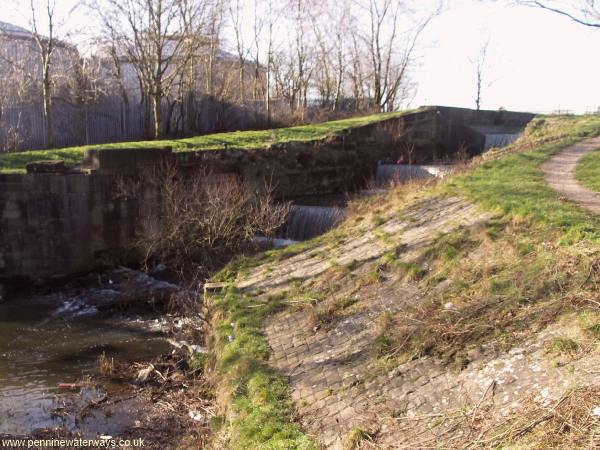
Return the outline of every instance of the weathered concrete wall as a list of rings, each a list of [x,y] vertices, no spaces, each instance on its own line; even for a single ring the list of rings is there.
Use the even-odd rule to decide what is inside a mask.
[[[142,171],[168,160],[177,165],[182,175],[196,176],[200,173],[229,174],[242,178],[262,189],[267,182],[274,188],[276,197],[288,199],[298,196],[345,192],[363,186],[365,181],[373,176],[377,161],[395,160],[401,155],[415,163],[434,162],[452,158],[459,146],[464,144],[471,154],[480,152],[484,146],[480,136],[469,127],[473,124],[491,126],[523,126],[534,116],[529,114],[432,107],[402,116],[351,130],[341,135],[314,142],[295,142],[253,150],[232,149],[172,154],[170,149],[134,149],[106,150],[87,153],[83,166],[87,171],[74,173],[59,164],[30,166],[32,173],[0,175],[0,279],[44,280],[87,271],[106,262],[130,257],[129,252],[138,235],[147,226],[157,226],[149,222],[142,223],[141,217],[158,218],[158,192],[150,186],[142,186],[143,201],[122,197],[120,187],[124,179],[135,177]],[[154,205],[155,211],[139,211]],[[58,173],[43,173],[46,169]]]

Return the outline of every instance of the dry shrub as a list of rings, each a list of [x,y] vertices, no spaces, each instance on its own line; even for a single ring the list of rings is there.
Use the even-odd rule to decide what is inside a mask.
[[[385,190],[378,188],[374,182],[370,182],[365,189],[371,194],[368,196],[359,196],[350,200],[347,207],[347,219],[351,221],[355,220],[359,217],[370,215],[375,211],[383,209],[387,210],[392,209],[396,209],[404,207],[416,199],[425,195],[428,191],[439,183],[442,179],[437,178],[425,179],[419,179],[415,178],[401,183],[392,180]]]
[[[113,358],[108,358],[104,352],[98,357],[98,369],[100,374],[105,375],[112,375],[115,371],[115,364]]]
[[[137,246],[143,253],[145,263],[161,261],[178,270],[186,270],[193,266],[201,266],[205,269],[211,270],[250,243],[251,239],[257,235],[271,236],[284,222],[291,206],[286,203],[274,203],[272,196],[272,188],[266,182],[261,190],[231,175],[221,175],[207,174],[201,171],[181,173],[174,164],[165,163],[147,172],[136,182],[122,183],[128,197],[134,197],[139,203],[140,215],[144,224],[143,231],[139,235]]]
[[[559,448],[564,449],[587,448],[597,448],[600,444],[600,430],[597,418],[594,414],[594,409],[600,405],[600,389],[591,387],[573,390],[551,405],[540,405],[530,399],[524,402],[524,406],[516,414],[504,421],[486,429],[476,439],[463,448],[504,448],[513,444],[520,444],[528,448]]]

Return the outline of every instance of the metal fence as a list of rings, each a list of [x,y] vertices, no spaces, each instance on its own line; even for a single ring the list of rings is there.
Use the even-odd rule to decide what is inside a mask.
[[[53,108],[53,135],[55,147],[62,147],[94,144],[142,139],[150,135],[154,125],[151,114],[148,122],[146,118],[146,105],[142,103],[126,104],[118,100],[99,104],[83,105],[74,105],[67,103],[54,103]],[[164,120],[163,132],[170,136],[181,136],[238,130],[262,128],[267,125],[263,102],[247,102],[242,105],[206,99],[190,100],[181,105],[171,106],[165,102],[161,107]],[[46,148],[45,120],[43,106],[39,104],[4,108],[0,111],[0,151]],[[272,106],[274,116],[279,115],[285,105],[275,101]]]

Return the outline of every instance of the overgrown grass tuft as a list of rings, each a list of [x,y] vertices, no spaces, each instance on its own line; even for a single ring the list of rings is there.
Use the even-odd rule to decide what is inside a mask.
[[[385,339],[376,342],[378,357],[385,358],[392,356],[397,364],[425,356],[432,356],[459,369],[469,363],[469,352],[484,346],[501,351],[507,350],[556,320],[562,315],[575,310],[584,311],[593,310],[600,297],[594,286],[600,281],[600,271],[596,262],[597,252],[581,252],[581,247],[566,247],[558,244],[560,232],[545,230],[539,235],[539,228],[527,221],[516,221],[507,224],[503,232],[490,239],[485,229],[461,230],[440,237],[428,248],[423,251],[419,261],[426,260],[430,270],[422,279],[425,286],[436,284],[442,279],[448,279],[451,283],[438,293],[431,293],[414,305],[394,315],[393,326],[386,327]],[[591,336],[595,333],[597,322],[592,314],[582,326]],[[526,240],[528,251],[524,255],[521,249],[521,240]]]

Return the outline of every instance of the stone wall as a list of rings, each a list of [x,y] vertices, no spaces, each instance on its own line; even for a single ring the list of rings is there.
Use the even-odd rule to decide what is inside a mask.
[[[94,267],[129,259],[129,250],[141,225],[139,206],[135,200],[120,197],[115,177],[108,175],[76,173],[69,174],[37,173],[24,175],[16,174],[0,175],[0,280],[27,281],[45,281],[87,271]],[[143,195],[155,195],[152,191]]]
[[[142,171],[167,161],[177,166],[181,176],[200,176],[207,173],[226,174],[242,178],[260,189],[269,183],[278,199],[289,199],[300,196],[344,192],[364,186],[365,181],[373,176],[378,161],[394,161],[401,155],[415,163],[433,162],[451,159],[461,144],[473,154],[483,150],[481,137],[468,126],[475,124],[482,125],[524,126],[534,115],[508,112],[478,111],[453,108],[431,107],[409,114],[350,130],[340,135],[313,142],[294,142],[253,150],[231,149],[198,152],[172,153],[170,149],[125,149],[88,152],[79,172],[74,172],[60,164],[32,165],[28,174],[0,174],[0,280],[44,281],[86,271],[119,260],[132,260],[131,249],[137,235],[157,223],[142,223],[140,217],[158,217],[158,211],[139,211],[159,204],[157,191],[150,186],[141,186],[142,202],[121,196],[120,185],[129,177],[136,178]]]
[[[205,170],[220,173],[234,173],[260,187],[267,183],[274,187],[276,196],[280,199],[290,199],[301,196],[347,192],[363,186],[368,179],[372,178],[378,161],[396,162],[402,155],[405,162],[420,164],[447,162],[454,160],[462,147],[471,156],[482,152],[486,138],[470,127],[476,124],[483,126],[502,126],[522,128],[533,118],[533,114],[504,111],[475,111],[467,109],[442,107],[427,107],[412,113],[348,130],[343,134],[317,141],[280,144],[263,149],[231,149],[212,151],[178,153],[174,155],[178,165],[191,170],[201,167]]]

